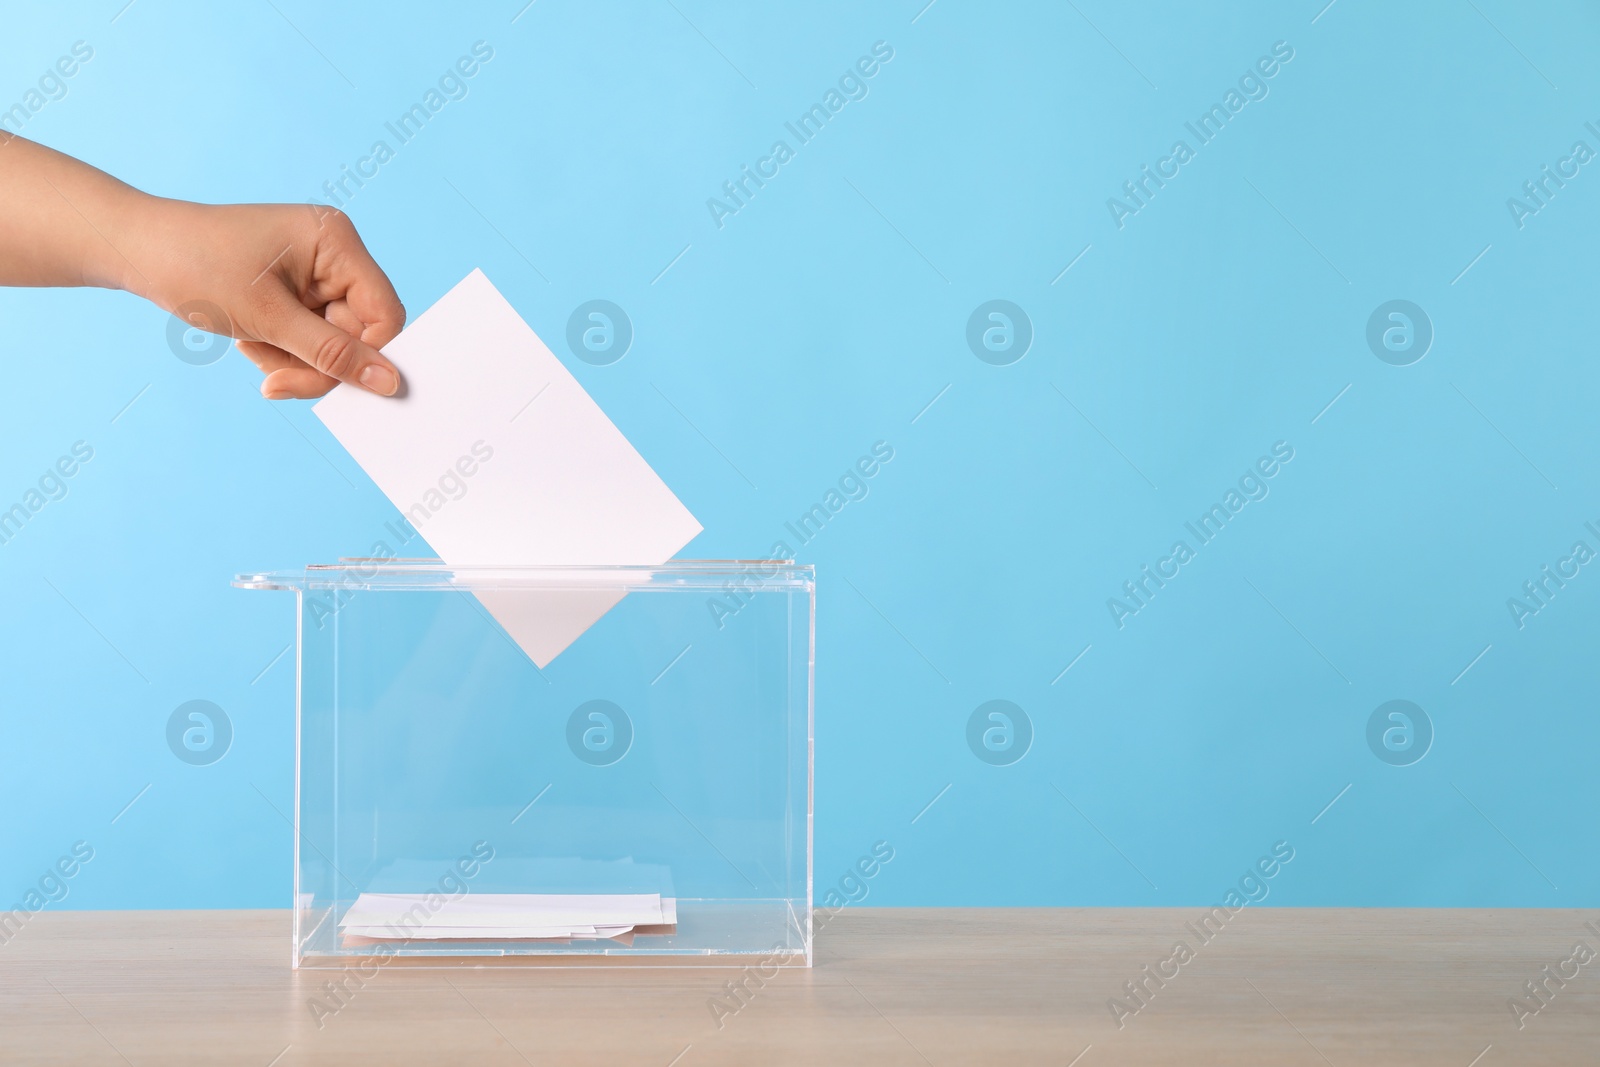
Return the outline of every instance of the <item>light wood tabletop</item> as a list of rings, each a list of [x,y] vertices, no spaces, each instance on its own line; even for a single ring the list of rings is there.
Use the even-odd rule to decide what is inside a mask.
[[[1600,952],[1600,912],[1529,910],[1251,909],[1203,941],[1196,926],[1203,909],[846,909],[818,934],[815,968],[782,971],[769,978],[720,968],[384,968],[334,1001],[323,986],[340,972],[289,969],[290,915],[275,911],[42,912],[0,948],[0,1061],[6,1064],[225,1065],[288,1067],[309,1064],[636,1064],[646,1067],[698,1067],[709,1064],[1044,1064],[1083,1067],[1120,1064],[1433,1065],[1575,1064],[1600,1062],[1600,957],[1577,963],[1576,945]],[[729,981],[745,982],[741,997],[728,995]],[[1137,1000],[1124,983],[1143,983]]]

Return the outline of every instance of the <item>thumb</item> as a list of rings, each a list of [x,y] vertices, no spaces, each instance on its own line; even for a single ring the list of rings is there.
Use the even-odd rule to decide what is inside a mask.
[[[290,298],[286,298],[264,324],[261,339],[286,351],[325,374],[383,396],[393,396],[400,387],[400,376],[393,364],[377,350]]]

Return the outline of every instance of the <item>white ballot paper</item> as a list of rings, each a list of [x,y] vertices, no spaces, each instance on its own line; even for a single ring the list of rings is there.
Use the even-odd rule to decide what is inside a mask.
[[[700,525],[563,365],[479,270],[474,270],[384,349],[406,379],[402,395],[386,399],[349,386],[337,387],[312,410],[448,565],[651,565],[665,562],[702,530]],[[557,591],[535,593],[483,591],[477,597],[539,668],[544,668],[623,597],[621,592]]]
[[[655,894],[474,894],[440,901],[436,894],[397,894],[361,893],[338,923],[345,938],[390,940],[615,938],[638,928],[676,925],[676,900]]]

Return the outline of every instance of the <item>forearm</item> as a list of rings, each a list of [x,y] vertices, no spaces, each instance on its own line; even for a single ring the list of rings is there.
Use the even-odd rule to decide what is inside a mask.
[[[33,142],[0,132],[0,286],[95,286],[126,289],[148,295],[149,284],[135,264],[123,254],[136,255],[128,236],[153,212],[159,201],[84,163]]]

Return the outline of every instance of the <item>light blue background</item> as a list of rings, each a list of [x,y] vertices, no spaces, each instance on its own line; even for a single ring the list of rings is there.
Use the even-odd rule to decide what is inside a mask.
[[[1505,203],[1600,119],[1596,12],[1582,4],[1324,2],[1189,4],[807,3],[774,8],[683,0],[613,4],[337,5],[110,0],[8,10],[0,50],[0,108],[10,106],[78,39],[96,54],[24,132],[162,195],[217,201],[306,201],[482,38],[496,57],[348,206],[413,314],[481,265],[706,526],[686,557],[760,555],[878,439],[896,456],[798,558],[818,566],[816,850],[819,893],[880,838],[896,847],[868,905],[1212,903],[1278,839],[1295,846],[1268,905],[1572,906],[1600,904],[1595,651],[1600,573],[1591,565],[1520,631],[1505,602],[1599,520],[1595,293],[1600,174],[1591,164],[1520,230]],[[230,589],[231,574],[361,554],[393,510],[302,404],[267,405],[242,357],[190,367],[167,348],[167,316],[129,296],[96,291],[0,291],[0,353],[8,380],[0,431],[0,496],[9,505],[79,438],[96,450],[69,490],[1,548],[0,895],[7,904],[78,838],[96,847],[64,908],[259,907],[289,904],[292,672],[290,601]],[[1280,439],[1296,451],[1270,488],[1120,631],[1105,603]],[[705,203],[881,39],[895,58],[747,207],[718,230]],[[1105,204],[1279,40],[1295,58],[1121,231]],[[167,715],[195,697],[221,704],[236,729],[228,756],[209,768],[183,765],[165,747]],[[1035,725],[1032,751],[1010,767],[981,763],[965,745],[968,714],[995,697],[1016,701]],[[594,297],[624,306],[637,334],[625,360],[592,368],[563,343],[568,314]],[[1037,334],[1025,359],[1001,368],[977,360],[963,338],[973,308],[997,297],[1023,306]],[[1422,362],[1394,368],[1366,347],[1368,314],[1395,297],[1426,308],[1437,336]],[[1367,749],[1367,716],[1396,697],[1424,707],[1437,735],[1421,763],[1394,768]]]

